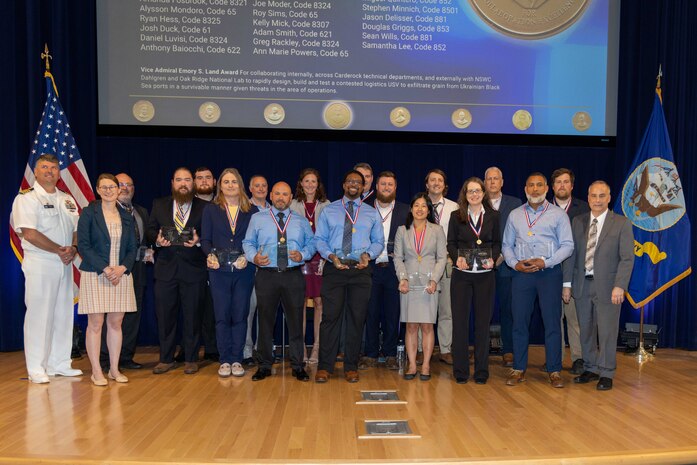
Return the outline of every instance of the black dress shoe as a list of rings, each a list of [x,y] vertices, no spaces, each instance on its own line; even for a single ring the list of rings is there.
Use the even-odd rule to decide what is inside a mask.
[[[293,370],[292,374],[297,380],[305,382],[310,380],[310,378],[306,371],[303,369],[296,369],[298,370]]]
[[[574,383],[581,384],[585,384],[591,382],[589,381],[597,380],[600,378],[598,374],[588,371],[584,371],[582,374],[574,378]]]
[[[247,358],[242,361],[242,365],[248,367],[256,366],[257,364],[254,358],[252,357],[248,357],[250,358]]]
[[[405,381],[406,380],[412,380],[416,377],[417,373],[404,373],[403,377]]]
[[[483,370],[482,370],[475,372],[474,377],[475,383],[481,385],[486,384],[489,376],[488,372]]]
[[[578,360],[574,360],[572,366],[570,370],[570,373],[577,375],[579,375],[583,374],[584,370],[584,363],[583,359],[576,359]]]
[[[264,379],[267,377],[271,376],[271,370],[267,368],[259,368],[256,372],[252,377],[252,381],[259,381]]]
[[[468,382],[468,378],[462,377],[455,377],[455,380],[457,384],[467,384]]]
[[[142,369],[143,365],[132,360],[127,360],[129,361],[123,361],[119,364],[119,368],[122,369],[128,369],[135,370]]]
[[[613,380],[610,378],[604,377],[600,377],[596,387],[597,390],[605,391],[607,390],[611,390],[613,386]]]

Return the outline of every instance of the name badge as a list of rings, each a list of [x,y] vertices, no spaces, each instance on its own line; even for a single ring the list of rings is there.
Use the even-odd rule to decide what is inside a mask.
[[[54,205],[50,204],[45,204],[43,205],[44,209],[51,209],[55,208]]]

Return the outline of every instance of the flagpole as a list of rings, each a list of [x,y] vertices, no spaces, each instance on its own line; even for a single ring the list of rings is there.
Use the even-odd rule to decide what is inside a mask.
[[[644,312],[645,306],[641,306],[640,311],[639,339],[639,346],[637,350],[635,355],[636,361],[640,364],[653,359],[654,355],[645,350],[644,345],[644,333],[643,329],[644,323]]]

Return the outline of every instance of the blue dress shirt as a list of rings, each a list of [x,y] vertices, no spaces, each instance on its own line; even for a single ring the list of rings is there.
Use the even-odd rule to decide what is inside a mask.
[[[513,269],[521,259],[530,258],[521,255],[522,246],[533,252],[533,258],[543,258],[546,268],[554,267],[572,254],[574,247],[572,232],[568,216],[564,210],[546,201],[535,210],[527,202],[512,211],[509,216],[505,228],[502,246],[502,250],[506,263]],[[531,222],[535,222],[531,229],[528,225],[525,214],[526,210]],[[532,231],[532,235],[528,235],[529,231]],[[548,210],[544,211],[549,204]]]
[[[249,262],[254,263],[254,258],[263,246],[260,254],[268,256],[270,263],[262,267],[277,267],[278,233],[277,224],[279,211],[274,206],[269,209],[262,210],[252,216],[244,239],[242,243],[246,258]],[[309,260],[316,251],[313,240],[314,236],[308,220],[287,208],[282,211],[286,226],[285,235],[288,252],[299,251],[302,255],[302,260]],[[301,266],[304,262],[295,262],[288,257],[288,267]],[[275,216],[276,222],[271,216],[270,212]]]
[[[354,226],[355,231],[352,235],[352,250],[359,250],[364,249],[369,255],[371,260],[379,256],[384,248],[384,233],[380,216],[374,208],[365,203],[360,204],[357,198],[354,202],[354,215],[360,206]],[[343,235],[346,212],[341,200],[336,200],[323,209],[317,222],[315,233],[315,245],[317,250],[323,258],[329,260],[329,256],[336,250],[342,248]],[[350,201],[347,197],[342,197],[347,209]]]

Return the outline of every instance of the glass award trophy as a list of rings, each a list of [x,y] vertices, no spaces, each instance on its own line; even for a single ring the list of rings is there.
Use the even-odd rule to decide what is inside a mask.
[[[425,292],[426,288],[429,286],[432,279],[432,272],[420,272],[416,271],[408,274],[404,279],[408,279],[410,292],[416,291],[417,292]]]
[[[486,269],[492,269],[494,264],[492,257],[492,250],[488,246],[483,248],[472,248],[458,249],[458,258],[460,257],[464,258],[467,265],[468,270],[476,271]]]
[[[220,266],[220,269],[231,270],[236,267],[233,266],[237,260],[244,253],[241,251],[236,249],[220,248],[212,248],[210,253],[216,257]]]
[[[365,248],[359,248],[361,249],[356,249],[347,254],[343,252],[343,249],[335,249],[334,253],[339,259],[342,264],[347,266],[351,268],[355,268],[360,262],[360,256],[368,250]]]
[[[164,239],[168,241],[173,245],[181,245],[192,240],[194,235],[193,228],[189,227],[185,227],[180,233],[175,226],[165,226],[161,228],[161,234]]]
[[[516,258],[521,261],[537,258],[549,259],[553,256],[555,249],[554,243],[550,242],[538,242],[524,243],[526,242],[516,244]]]

